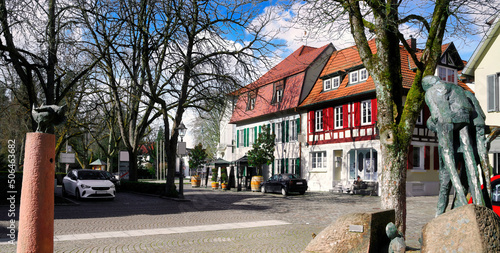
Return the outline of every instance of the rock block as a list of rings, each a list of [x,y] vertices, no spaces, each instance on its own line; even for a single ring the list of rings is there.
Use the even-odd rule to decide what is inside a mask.
[[[475,252],[500,252],[500,217],[491,210],[485,207],[470,204],[452,210],[442,214],[432,220],[424,226],[422,234],[422,247],[421,252],[466,252],[470,253]]]
[[[385,228],[388,223],[395,221],[395,211],[392,209],[379,212],[363,213],[354,213],[345,215],[339,218],[333,223],[318,234],[308,245],[303,252],[333,252],[337,253],[350,252],[379,252],[383,248],[387,253],[387,248],[390,242],[385,232]]]

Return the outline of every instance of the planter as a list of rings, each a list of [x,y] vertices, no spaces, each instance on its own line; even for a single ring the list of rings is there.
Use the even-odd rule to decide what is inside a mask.
[[[191,179],[191,183],[192,187],[200,187],[201,183],[201,179],[200,176],[192,176]]]
[[[218,186],[218,182],[213,182],[211,183],[212,189],[218,189],[219,185]]]
[[[221,183],[221,187],[223,190],[227,190],[228,188],[228,184],[226,183]]]
[[[260,187],[263,181],[263,177],[261,176],[253,176],[251,180],[251,190],[254,191],[260,191]]]

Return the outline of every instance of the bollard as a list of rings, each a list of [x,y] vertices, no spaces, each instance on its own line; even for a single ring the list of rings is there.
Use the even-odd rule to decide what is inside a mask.
[[[44,133],[27,133],[22,187],[21,194],[19,228],[17,251],[18,253],[33,252],[53,252],[54,220],[54,190],[55,166],[55,135]]]

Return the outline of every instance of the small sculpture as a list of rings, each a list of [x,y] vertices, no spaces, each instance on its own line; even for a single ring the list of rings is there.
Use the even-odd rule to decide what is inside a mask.
[[[406,250],[406,244],[404,240],[403,235],[400,231],[398,231],[394,223],[391,222],[386,225],[386,233],[389,239],[390,239],[390,243],[388,248],[388,252],[391,253],[404,253]]]
[[[33,118],[38,124],[36,132],[41,133],[46,133],[52,128],[56,125],[63,123],[66,119],[65,114],[65,110],[66,106],[48,105],[43,105],[37,108],[33,107],[32,114]]]

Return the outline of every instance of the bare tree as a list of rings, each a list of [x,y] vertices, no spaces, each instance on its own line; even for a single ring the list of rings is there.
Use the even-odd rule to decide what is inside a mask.
[[[423,107],[424,95],[421,85],[421,81],[424,76],[434,74],[438,59],[441,55],[441,46],[447,30],[451,28],[448,23],[450,19],[461,24],[461,12],[475,10],[481,5],[490,6],[491,1],[454,1],[448,0],[426,1],[355,1],[351,0],[319,1],[311,0],[299,15],[311,29],[322,27],[333,28],[333,24],[348,20],[348,27],[353,37],[364,65],[370,73],[375,83],[378,108],[377,125],[380,131],[380,139],[382,155],[381,186],[381,199],[383,208],[394,208],[396,212],[396,224],[401,231],[405,231],[406,225],[406,161],[413,131],[418,114]],[[410,54],[417,67],[416,75],[413,84],[406,97],[406,101],[402,101],[403,93],[400,53],[400,42]],[[420,33],[426,40],[421,56],[409,46],[404,37],[403,33],[407,27],[419,28]],[[368,41],[371,37],[375,38],[376,44],[376,53],[369,48]]]
[[[0,24],[2,29],[0,33],[0,53],[2,61],[12,66],[25,89],[28,104],[30,109],[43,103],[49,105],[60,104],[69,91],[77,84],[78,80],[91,70],[97,61],[90,61],[84,49],[86,43],[80,39],[80,28],[74,17],[73,11],[75,10],[69,1],[59,1],[55,0],[37,1],[29,0],[21,1],[10,1],[0,0]],[[32,124],[32,130],[36,130],[36,123]],[[49,132],[54,134],[54,129],[50,127]]]

